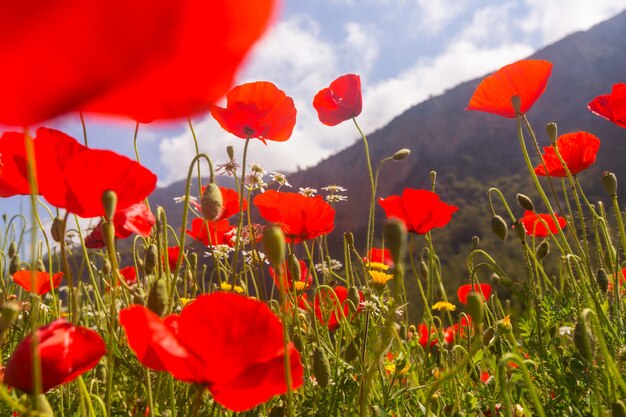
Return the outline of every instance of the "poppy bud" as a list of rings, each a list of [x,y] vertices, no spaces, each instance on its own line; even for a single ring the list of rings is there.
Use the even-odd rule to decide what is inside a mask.
[[[21,269],[21,260],[19,256],[20,255],[16,255],[11,258],[9,266],[9,271],[12,276],[14,274]]]
[[[608,276],[606,272],[603,268],[601,268],[597,271],[595,279],[598,286],[600,290],[603,294],[606,294],[608,290],[609,282]]]
[[[156,244],[152,244],[148,246],[145,254],[144,263],[144,272],[147,274],[152,274],[156,268],[157,264],[158,256],[158,250]]]
[[[484,300],[482,295],[475,291],[472,291],[467,294],[467,301],[466,299],[469,315],[471,316],[473,325],[477,329],[481,326],[483,322],[484,310]]]
[[[513,282],[510,278],[506,277],[501,277],[494,273],[491,277],[492,282],[503,286],[508,287],[512,286]]]
[[[110,260],[107,258],[105,258],[103,262],[102,269],[102,273],[105,275],[109,275],[111,272],[112,268]]]
[[[513,225],[513,227],[520,241],[525,241],[526,233],[523,223],[520,221],[516,221]]]
[[[331,373],[331,370],[328,358],[323,348],[318,346],[314,351],[313,360],[313,373],[319,386],[323,388],[327,387],[329,385]]]
[[[622,401],[620,400],[616,400],[612,405],[612,417],[626,417],[626,407]]]
[[[36,270],[39,272],[45,272],[46,270],[45,266],[41,258],[36,261]]]
[[[0,333],[5,332],[11,325],[18,316],[20,312],[20,307],[18,303],[14,301],[12,301],[4,304],[0,309]]]
[[[601,180],[602,184],[607,192],[611,197],[617,197],[617,179],[614,173],[606,171],[601,175]]]
[[[132,303],[134,304],[141,305],[145,305],[145,298],[143,292],[138,288],[137,290],[133,291],[132,296]]]
[[[512,326],[509,315],[507,315],[496,323],[496,326],[498,333],[503,334],[507,334],[511,332],[512,330]]]
[[[295,255],[291,254],[288,258],[288,267],[293,281],[299,281],[301,276],[301,268],[300,263]]]
[[[58,243],[62,242],[63,237],[64,227],[64,223],[63,219],[59,217],[55,217],[52,224],[50,232],[53,239]]]
[[[285,259],[285,237],[282,230],[279,226],[273,225],[265,228],[263,231],[263,235],[262,239],[265,252],[272,265],[276,268],[282,267]]]
[[[436,183],[436,179],[437,175],[436,171],[432,170],[429,174],[431,179],[431,184],[432,184],[434,188],[434,186]]]
[[[148,295],[147,306],[151,311],[160,316],[163,316],[167,309],[168,301],[168,293],[166,284],[164,279],[158,279],[153,282]]]
[[[204,219],[211,221],[218,219],[223,210],[223,199],[222,194],[218,186],[212,182],[205,187],[200,200],[201,210]]]
[[[112,221],[116,210],[117,202],[117,195],[115,191],[111,190],[103,191],[102,198],[102,202],[105,212],[105,220],[108,222]]]
[[[351,303],[350,309],[351,308],[358,309],[361,300],[359,292],[356,286],[353,286],[349,288],[348,293],[348,299]]]
[[[9,246],[7,254],[8,254],[9,258],[13,258],[17,253],[17,246],[15,242],[13,241],[12,241]]]
[[[539,243],[539,244],[536,249],[536,256],[540,261],[548,255],[550,251],[550,247],[548,241],[544,240]]]
[[[480,241],[480,237],[475,235],[475,236],[472,237],[472,245],[474,249],[478,248]]]
[[[399,150],[392,156],[393,160],[398,161],[402,160],[406,158],[410,155],[411,151],[409,150],[411,149],[403,148]]]
[[[302,338],[299,333],[295,333],[292,338],[292,341],[294,345],[299,352],[303,352],[304,346]]]
[[[530,198],[524,194],[518,193],[516,196],[517,201],[520,206],[521,207],[526,210],[533,211],[534,211],[534,206]]]
[[[420,273],[421,277],[425,280],[427,280],[429,275],[429,269],[426,263],[422,260],[420,263]]]
[[[101,224],[101,229],[105,244],[109,242],[114,242],[115,236],[115,227],[113,223],[111,222],[106,222]]]
[[[552,122],[553,123],[548,123],[546,126],[546,132],[552,144],[555,144],[557,140],[558,134],[557,124]]]
[[[502,240],[506,240],[508,233],[508,226],[506,222],[502,217],[498,215],[494,215],[491,220],[491,227],[494,234]]]
[[[595,347],[595,341],[593,335],[590,330],[586,322],[582,319],[576,323],[574,330],[573,339],[577,351],[586,361],[590,363],[593,359]]]
[[[400,264],[404,258],[405,255],[407,232],[405,224],[400,220],[396,218],[389,218],[386,222],[384,230],[384,240],[389,249],[395,264]]]
[[[353,248],[354,246],[354,237],[352,233],[352,232],[348,232],[350,231],[344,233],[344,239],[349,248]]]
[[[227,150],[227,154],[230,160],[233,160],[234,158],[234,147],[232,145],[228,145],[226,149]]]
[[[512,106],[516,113],[516,115],[517,115],[521,114],[521,97],[517,95],[511,97],[511,102]]]
[[[346,362],[351,362],[358,357],[359,353],[359,349],[354,339],[347,346],[344,354],[344,358]]]

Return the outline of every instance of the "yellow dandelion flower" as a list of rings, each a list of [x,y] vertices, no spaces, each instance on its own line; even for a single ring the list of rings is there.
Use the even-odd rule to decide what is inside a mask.
[[[372,270],[369,271],[370,276],[372,279],[373,284],[379,286],[384,286],[387,282],[393,278],[393,275],[378,271]]]
[[[368,265],[368,266],[370,270],[379,271],[385,271],[389,269],[389,266],[383,263],[379,262],[370,262]]]
[[[300,281],[295,281],[297,282],[293,283],[293,288],[297,291],[295,292],[300,292],[304,290],[306,287],[306,282]]]
[[[437,301],[432,307],[433,310],[450,312],[456,310],[456,306],[454,304],[444,301]]]
[[[244,289],[242,286],[236,285],[233,288],[233,285],[226,282],[222,282],[220,285],[220,289],[223,291],[232,292],[234,292],[238,294],[242,294],[244,293]]]
[[[180,300],[183,307],[190,303],[191,302],[195,300],[196,299],[191,298],[187,298],[181,297]]]

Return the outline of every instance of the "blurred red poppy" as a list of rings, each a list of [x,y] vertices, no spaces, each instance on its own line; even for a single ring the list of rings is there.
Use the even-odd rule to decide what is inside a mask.
[[[371,248],[366,257],[363,257],[363,262],[365,263],[372,262],[385,264],[391,268],[394,264],[391,254],[390,250],[387,248],[383,249],[379,248]]]
[[[491,113],[510,118],[516,117],[516,112],[510,100],[515,96],[519,96],[521,101],[520,110],[521,114],[525,114],[545,90],[552,68],[552,63],[541,60],[521,60],[503,67],[494,73],[484,78],[478,86],[470,100],[467,110],[473,110]]]
[[[133,233],[145,237],[149,236],[156,221],[155,217],[144,202],[140,202],[131,206],[126,209],[116,211],[114,217],[113,221],[115,228],[115,237],[123,239],[128,237]],[[102,233],[102,223],[101,221],[85,239],[85,246],[89,248],[100,248],[105,246],[104,239]]]
[[[291,342],[284,350],[282,324],[266,304],[243,296],[225,292],[219,292],[208,295],[202,295],[183,309],[180,315],[171,315],[162,319],[143,306],[132,306],[120,312],[120,322],[125,329],[129,344],[142,364],[151,369],[167,371],[177,379],[206,386],[219,404],[233,411],[245,411],[288,391],[285,379],[284,356],[289,355],[293,389],[303,384],[303,369],[299,354]]]
[[[472,321],[470,316],[463,316],[460,321],[455,323],[451,326],[448,326],[444,331],[444,339],[447,344],[451,344],[455,342],[455,338],[458,334],[460,338],[465,338],[468,334]]]
[[[554,222],[550,214],[536,214],[532,211],[526,210],[524,216],[520,221],[524,227],[527,235],[538,237],[546,237],[550,234],[554,234],[558,233],[558,227]],[[562,229],[566,226],[567,222],[563,217],[556,215],[557,220],[560,227]],[[548,229],[546,226],[547,223]]]
[[[215,221],[217,221],[229,218],[234,215],[239,213],[239,203],[240,205],[239,193],[235,190],[228,188],[219,186],[220,191],[222,196],[222,211],[219,216]],[[245,198],[243,201],[243,211],[246,212],[248,203]],[[200,204],[196,202],[192,202],[197,210],[201,210]],[[206,186],[203,186],[201,194],[204,193]]]
[[[353,74],[346,74],[333,81],[330,86],[319,91],[314,98],[313,105],[317,112],[320,121],[324,124],[330,126],[334,126],[342,122],[358,116],[362,110],[362,98],[360,76]]]
[[[314,312],[319,321],[327,326],[329,330],[334,330],[338,328],[343,316],[350,320],[351,316],[348,301],[348,289],[343,286],[336,286],[332,291],[326,288],[320,289],[316,294],[313,303]],[[361,303],[364,299],[362,292],[359,291],[360,302],[357,308],[357,312],[362,309]]]
[[[32,271],[28,270],[21,270],[13,273],[13,278],[14,282],[26,290],[26,291],[35,293],[39,295],[43,295],[49,292],[53,288],[57,288],[60,284],[64,275],[63,272],[59,272],[52,275],[46,272],[35,272],[35,288],[31,287],[31,281]]]
[[[174,271],[176,267],[178,259],[180,252],[180,247],[178,246],[172,246],[167,248],[167,260],[169,267],[170,271]],[[163,262],[165,265],[165,261],[163,258]]]
[[[37,347],[41,361],[42,390],[45,392],[57,386],[72,380],[96,366],[100,359],[106,352],[105,345],[101,337],[95,332],[84,327],[76,326],[60,318],[51,323],[36,330],[38,341]],[[17,346],[7,363],[4,376],[4,383],[25,392],[32,392],[33,388],[32,379],[32,357],[31,336],[29,335]]]
[[[285,273],[283,277],[283,283],[282,287],[288,290],[292,290],[295,286],[296,290],[302,291],[311,286],[312,282],[312,276],[309,272],[305,262],[302,260],[298,260],[300,268],[300,276],[295,278],[292,277],[292,273],[286,260],[284,264],[284,269]],[[274,281],[277,288],[281,288],[278,277],[274,268],[270,266],[269,268],[269,272]]]
[[[137,283],[137,269],[133,266],[129,266],[122,268],[118,271],[124,280],[128,285],[132,285],[136,283]]]
[[[230,224],[228,220],[226,219],[218,221],[206,221],[201,218],[196,218],[192,220],[192,226],[191,230],[187,230],[186,233],[193,238],[203,243],[207,246],[212,245],[223,245],[234,246],[231,236],[227,233],[235,229],[235,226]]]
[[[404,222],[409,232],[413,232],[419,234],[424,234],[435,228],[441,228],[448,224],[451,219],[453,213],[457,211],[458,207],[449,205],[441,201],[438,195],[428,190],[405,188],[401,196],[395,195],[384,198],[379,198],[379,202],[388,218],[398,218]]]
[[[458,288],[457,293],[459,301],[463,304],[467,304],[467,296],[472,290],[482,294],[485,299],[488,300],[492,292],[492,288],[490,284],[482,283],[484,284],[473,284],[475,285],[467,284],[463,285]]]
[[[430,330],[430,338],[429,337],[429,333],[428,328],[425,324],[421,323],[417,325],[417,331],[419,338],[420,336],[419,342],[422,347],[426,348],[430,339],[430,346],[432,347],[437,344],[438,340],[437,339],[437,331],[433,326]]]
[[[213,106],[211,110],[212,115],[224,129],[234,135],[244,139],[257,138],[266,144],[266,139],[280,142],[288,140],[292,133],[296,120],[296,110],[292,99],[270,82],[260,81],[256,82],[243,84],[232,89],[227,95],[227,108]]]
[[[290,243],[297,243],[330,233],[334,228],[334,221],[335,211],[321,196],[309,197],[296,193],[269,190],[264,193],[257,195],[252,202],[258,209],[261,215],[266,221],[277,224],[282,228],[283,232]]]
[[[0,104],[0,124],[31,125],[70,111],[82,110],[129,116],[140,121],[186,116],[206,110],[228,90],[237,69],[245,55],[267,26],[272,10],[273,0],[219,0],[208,2],[200,0],[184,0],[169,2],[106,0],[88,1],[69,0],[61,2],[39,2],[32,4],[17,2],[3,2],[0,6],[0,49],[3,53],[3,76],[0,81],[3,98]]]
[[[612,90],[610,94],[602,95],[596,97],[588,104],[588,108],[594,113],[612,122],[621,127],[626,128],[626,83],[618,83],[613,85]]]
[[[595,136],[586,132],[575,132],[562,135],[557,139],[556,144],[557,148],[567,167],[572,175],[579,173],[593,164],[596,160],[596,155],[600,146],[600,140]],[[535,169],[536,174],[542,176],[566,177],[567,174],[555,152],[554,146],[544,147],[544,154],[542,157],[545,165],[539,164]]]

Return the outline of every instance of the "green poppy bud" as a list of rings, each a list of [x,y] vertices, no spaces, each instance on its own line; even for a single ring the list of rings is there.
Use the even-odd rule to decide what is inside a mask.
[[[354,246],[354,237],[352,233],[352,232],[348,232],[350,231],[344,233],[344,239],[349,248],[353,248]]]
[[[0,333],[5,332],[17,318],[20,312],[20,307],[18,303],[14,301],[12,301],[4,304],[0,309]]]
[[[13,241],[12,241],[9,246],[7,254],[8,254],[9,258],[13,258],[17,253],[17,244]]]
[[[292,341],[294,345],[299,352],[303,352],[304,346],[302,338],[299,333],[295,332],[292,338]]]
[[[406,227],[402,221],[396,218],[391,218],[386,221],[384,231],[384,238],[385,244],[389,249],[395,264],[400,264],[403,260],[405,255],[406,247],[407,232]]]
[[[576,349],[579,354],[583,358],[588,362],[591,363],[593,359],[595,348],[595,341],[593,335],[590,330],[586,322],[581,319],[576,324],[574,330],[573,338]]]
[[[542,240],[539,244],[536,249],[536,257],[540,260],[541,260],[546,257],[549,253],[550,252],[550,248],[549,244],[547,240]]]
[[[608,290],[609,282],[608,276],[606,272],[603,268],[600,268],[597,272],[595,277],[596,281],[597,284],[600,290],[603,294],[606,294]]]
[[[350,308],[353,309],[353,308],[357,310],[361,300],[359,291],[356,286],[351,286],[348,291],[348,299],[351,303]]]
[[[144,259],[144,272],[147,274],[152,274],[155,270],[157,265],[158,259],[158,249],[155,244],[151,244],[147,248]]]
[[[19,256],[20,255],[16,255],[11,258],[9,266],[9,272],[12,276],[14,274],[21,269],[21,260]]]
[[[330,384],[331,370],[328,358],[323,348],[318,346],[314,351],[313,360],[313,373],[319,386],[323,388],[327,387]]]
[[[546,126],[546,132],[552,144],[555,144],[557,140],[558,134],[557,124],[552,122],[553,123],[548,123]]]
[[[211,221],[218,219],[223,210],[223,201],[222,194],[217,184],[212,182],[206,186],[200,199],[201,211],[204,219]]]
[[[275,224],[264,228],[262,239],[264,250],[271,264],[277,269],[282,268],[285,258],[285,237],[281,228]]]
[[[475,291],[471,291],[467,296],[467,302],[468,312],[472,319],[472,323],[476,329],[480,328],[483,322],[484,312],[484,300],[482,295]]]
[[[117,204],[117,195],[115,191],[111,190],[108,190],[102,193],[102,202],[105,212],[104,218],[107,222],[111,222],[114,216],[116,210]]]
[[[526,210],[533,211],[534,211],[534,206],[530,198],[524,194],[518,193],[516,196],[517,201],[520,206],[521,207]]]
[[[228,145],[226,149],[227,150],[227,154],[230,160],[233,160],[234,158],[234,147],[232,145]]]
[[[614,173],[604,171],[601,177],[601,182],[608,194],[612,197],[617,197],[617,179]]]
[[[112,268],[110,260],[107,258],[105,258],[103,262],[102,269],[102,273],[105,275],[109,275],[111,272]]]
[[[520,221],[516,221],[513,226],[514,229],[520,241],[525,241],[526,235],[526,231],[524,226],[522,222]]]
[[[167,309],[168,301],[168,293],[166,284],[164,279],[158,279],[153,282],[148,295],[147,306],[151,311],[160,316],[163,316]]]
[[[52,224],[50,232],[53,239],[55,241],[59,243],[61,242],[63,238],[64,228],[64,221],[63,219],[59,217],[55,217]]]
[[[508,226],[506,222],[502,217],[498,215],[494,215],[491,220],[491,226],[492,230],[497,237],[504,241],[507,237],[508,233]]]
[[[403,148],[399,150],[392,156],[393,160],[398,161],[402,160],[406,158],[410,155],[411,151],[409,150],[411,149]]]
[[[291,275],[293,281],[298,281],[300,280],[301,272],[301,267],[300,263],[295,255],[292,254],[288,256],[287,260],[289,271]]]

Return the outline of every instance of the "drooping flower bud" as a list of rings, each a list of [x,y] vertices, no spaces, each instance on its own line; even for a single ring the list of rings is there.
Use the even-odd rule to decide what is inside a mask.
[[[12,301],[4,304],[0,309],[0,333],[5,332],[11,325],[18,316],[20,312],[20,307],[18,303],[14,301]]]
[[[301,267],[300,263],[297,258],[294,254],[292,254],[287,257],[289,271],[291,275],[293,281],[299,281],[301,276]]]
[[[392,156],[393,160],[398,161],[402,160],[406,158],[410,155],[411,151],[409,150],[411,149],[403,148],[399,150]]]
[[[514,223],[513,227],[520,241],[525,241],[526,237],[526,233],[524,225],[522,222],[518,220]]]
[[[614,173],[606,171],[601,175],[601,180],[602,184],[609,195],[613,198],[617,196],[617,179]]]
[[[542,260],[544,258],[548,255],[550,251],[550,247],[548,241],[544,240],[539,243],[539,244],[536,249],[536,256],[538,260]]]
[[[576,349],[579,354],[583,358],[588,362],[591,363],[593,359],[595,348],[595,339],[588,326],[584,319],[580,319],[576,324],[574,330],[573,338]]]
[[[107,222],[111,222],[114,216],[116,210],[117,204],[117,195],[115,191],[111,190],[103,191],[102,198],[102,203],[104,208],[105,214],[105,219]]]
[[[167,309],[168,301],[168,293],[166,284],[164,279],[158,279],[153,282],[148,295],[147,306],[151,311],[160,316],[163,316]]]
[[[205,187],[200,199],[201,211],[204,219],[211,221],[218,219],[223,210],[223,199],[222,194],[217,184],[212,182]]]
[[[353,248],[354,246],[354,237],[352,233],[353,232],[348,231],[344,233],[344,239],[349,248]]]
[[[322,347],[318,347],[314,350],[313,361],[313,373],[319,386],[324,388],[328,386],[330,382],[331,371],[329,361],[327,355]]]
[[[606,272],[603,268],[600,268],[596,273],[595,279],[598,286],[600,290],[603,294],[606,294],[608,290],[609,285],[609,281],[608,276]]]
[[[389,249],[393,260],[395,264],[400,264],[403,260],[405,255],[406,249],[407,230],[405,224],[399,219],[395,218],[391,218],[386,221],[384,231],[384,238],[385,244]]]
[[[521,207],[526,210],[533,211],[534,211],[534,206],[531,199],[527,196],[523,194],[519,193],[516,196],[517,201],[520,206]]]
[[[552,123],[548,123],[546,126],[546,132],[550,140],[553,145],[556,143],[558,137],[558,133],[557,124],[553,122]]]
[[[55,242],[59,243],[61,242],[63,238],[64,228],[64,221],[63,219],[59,217],[55,217],[52,224],[50,232],[52,237]]]
[[[356,286],[351,286],[348,291],[348,299],[351,303],[350,308],[355,310],[356,312],[356,308],[357,310],[361,300],[360,298],[360,294]]]
[[[9,258],[13,258],[17,253],[17,244],[14,242],[16,241],[12,241],[9,246],[7,254],[8,254]]]
[[[508,226],[506,222],[502,217],[498,215],[494,215],[491,220],[491,226],[492,230],[496,236],[502,240],[506,240],[508,233]]]
[[[285,236],[280,226],[272,225],[263,229],[263,235],[262,240],[265,252],[271,264],[276,268],[282,268],[285,258]]]
[[[234,147],[232,145],[228,145],[226,149],[227,150],[227,154],[230,160],[233,160],[234,158]]]
[[[20,255],[16,255],[11,258],[9,266],[9,272],[12,276],[14,274],[21,269],[21,260],[19,256]]]
[[[155,244],[151,244],[147,248],[144,259],[144,272],[147,274],[152,274],[156,268],[158,259],[158,249]]]
[[[482,295],[475,291],[471,291],[471,292],[467,294],[467,302],[468,312],[472,319],[473,324],[475,329],[479,329],[483,322],[484,312],[484,300]]]

